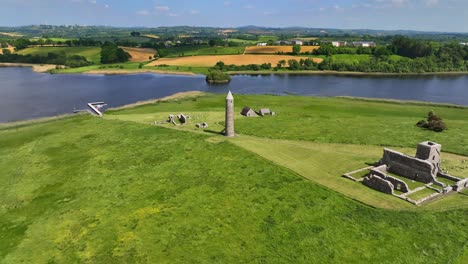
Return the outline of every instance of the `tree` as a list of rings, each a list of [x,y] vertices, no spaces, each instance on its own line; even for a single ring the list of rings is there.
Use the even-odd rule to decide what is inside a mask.
[[[299,45],[293,45],[292,50],[292,54],[297,55],[299,54],[301,50],[301,46]]]
[[[211,47],[215,46],[216,42],[214,39],[210,39],[208,43],[210,47],[211,45]]]
[[[430,130],[437,132],[441,132],[447,128],[445,124],[440,117],[436,115],[434,111],[431,111],[428,113],[427,120],[420,120],[416,125],[416,126]]]
[[[129,53],[125,52],[122,48],[118,48],[118,46],[112,43],[108,42],[105,42],[101,49],[101,63],[106,64],[111,63],[124,62],[128,61],[131,57]]]
[[[284,60],[280,60],[279,62],[278,60],[278,64],[277,67],[280,68],[284,68],[285,64],[286,66],[286,61]]]
[[[3,55],[10,55],[11,53],[12,52],[8,49],[3,49],[2,52]]]

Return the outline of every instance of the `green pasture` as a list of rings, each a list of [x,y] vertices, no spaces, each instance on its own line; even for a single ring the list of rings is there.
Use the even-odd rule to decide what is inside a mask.
[[[304,136],[322,130],[350,125],[355,122],[385,120],[389,126],[397,126],[400,121],[409,120],[431,107],[450,124],[450,131],[441,133],[439,137],[444,149],[463,154],[465,150],[450,141],[456,128],[467,123],[461,115],[468,110],[435,106],[342,99],[287,96],[235,96],[237,112],[246,104],[254,108],[268,106],[278,113],[276,117],[243,118],[236,114],[236,130],[239,136],[228,140],[215,133],[222,129],[224,95],[209,94],[201,97],[160,102],[127,109],[109,111],[103,119],[85,115],[41,123],[2,127],[0,131],[0,263],[316,263],[467,263],[468,220],[467,195],[457,194],[418,207],[372,190],[338,175],[365,166],[379,158],[385,141],[404,135],[409,139],[398,141],[401,151],[414,152],[413,136],[416,143],[427,131],[413,130],[413,126],[400,128],[399,134],[383,133],[371,138],[372,128],[367,133],[368,143],[362,135],[348,131],[349,141],[343,142],[342,132],[331,132],[322,138]],[[154,121],[164,121],[169,113],[183,113],[192,116],[187,126],[155,125]],[[292,116],[302,116],[304,134],[295,135],[294,119],[288,128],[293,131],[282,131],[288,108]],[[466,172],[460,156],[442,153],[461,174]],[[194,122],[206,120],[210,126],[206,131],[195,130]],[[366,193],[364,198],[352,196],[361,190]],[[312,115],[322,116],[319,123]]]
[[[90,61],[96,63],[100,63],[100,57],[101,47],[33,47],[31,48],[27,48],[18,52],[18,54],[25,55],[31,54],[32,55],[47,56],[48,53],[59,53],[64,52],[68,55],[78,55],[86,57]]]
[[[220,47],[216,46],[212,47],[208,46],[182,46],[178,47],[173,47],[160,49],[158,50],[161,55],[168,58],[175,57],[187,56],[208,55],[232,55],[243,54],[245,47]]]

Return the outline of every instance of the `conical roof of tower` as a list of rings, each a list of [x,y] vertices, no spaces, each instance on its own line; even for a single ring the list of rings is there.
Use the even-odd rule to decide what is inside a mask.
[[[230,90],[227,95],[226,100],[233,100],[234,99],[232,94]]]

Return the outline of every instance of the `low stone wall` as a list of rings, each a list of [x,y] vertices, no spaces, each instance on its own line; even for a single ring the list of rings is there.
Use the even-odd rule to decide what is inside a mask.
[[[463,179],[447,174],[448,173],[438,172],[437,176],[440,177],[448,179],[456,182],[461,180]]]
[[[391,182],[384,179],[376,175],[371,175],[369,176],[364,178],[363,183],[364,184],[369,187],[382,192],[385,193],[393,195],[394,186]]]
[[[389,181],[394,186],[394,190],[397,190],[405,193],[409,191],[409,187],[408,186],[405,182],[401,180],[391,176],[385,173],[386,169],[386,165],[382,165],[371,170],[371,175],[376,175],[385,180]]]
[[[468,188],[468,178],[465,179],[460,181],[459,180],[456,184],[456,190],[454,191],[460,191],[466,188]]]
[[[435,174],[438,172],[433,167],[433,166],[430,162],[422,160],[388,149],[384,149],[384,154],[381,163],[387,165],[388,171],[419,182],[428,183],[435,181]]]

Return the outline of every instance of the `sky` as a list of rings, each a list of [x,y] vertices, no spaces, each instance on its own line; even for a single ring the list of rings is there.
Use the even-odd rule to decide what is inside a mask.
[[[333,1],[323,0],[201,0],[194,1],[182,0],[0,0],[0,26],[16,26],[36,24],[63,25],[101,25],[123,27],[141,26],[148,27],[171,26],[193,26],[234,27],[250,25],[273,27],[283,27],[298,26],[320,28],[356,29],[411,30],[458,32],[468,32],[468,0],[337,0]]]

